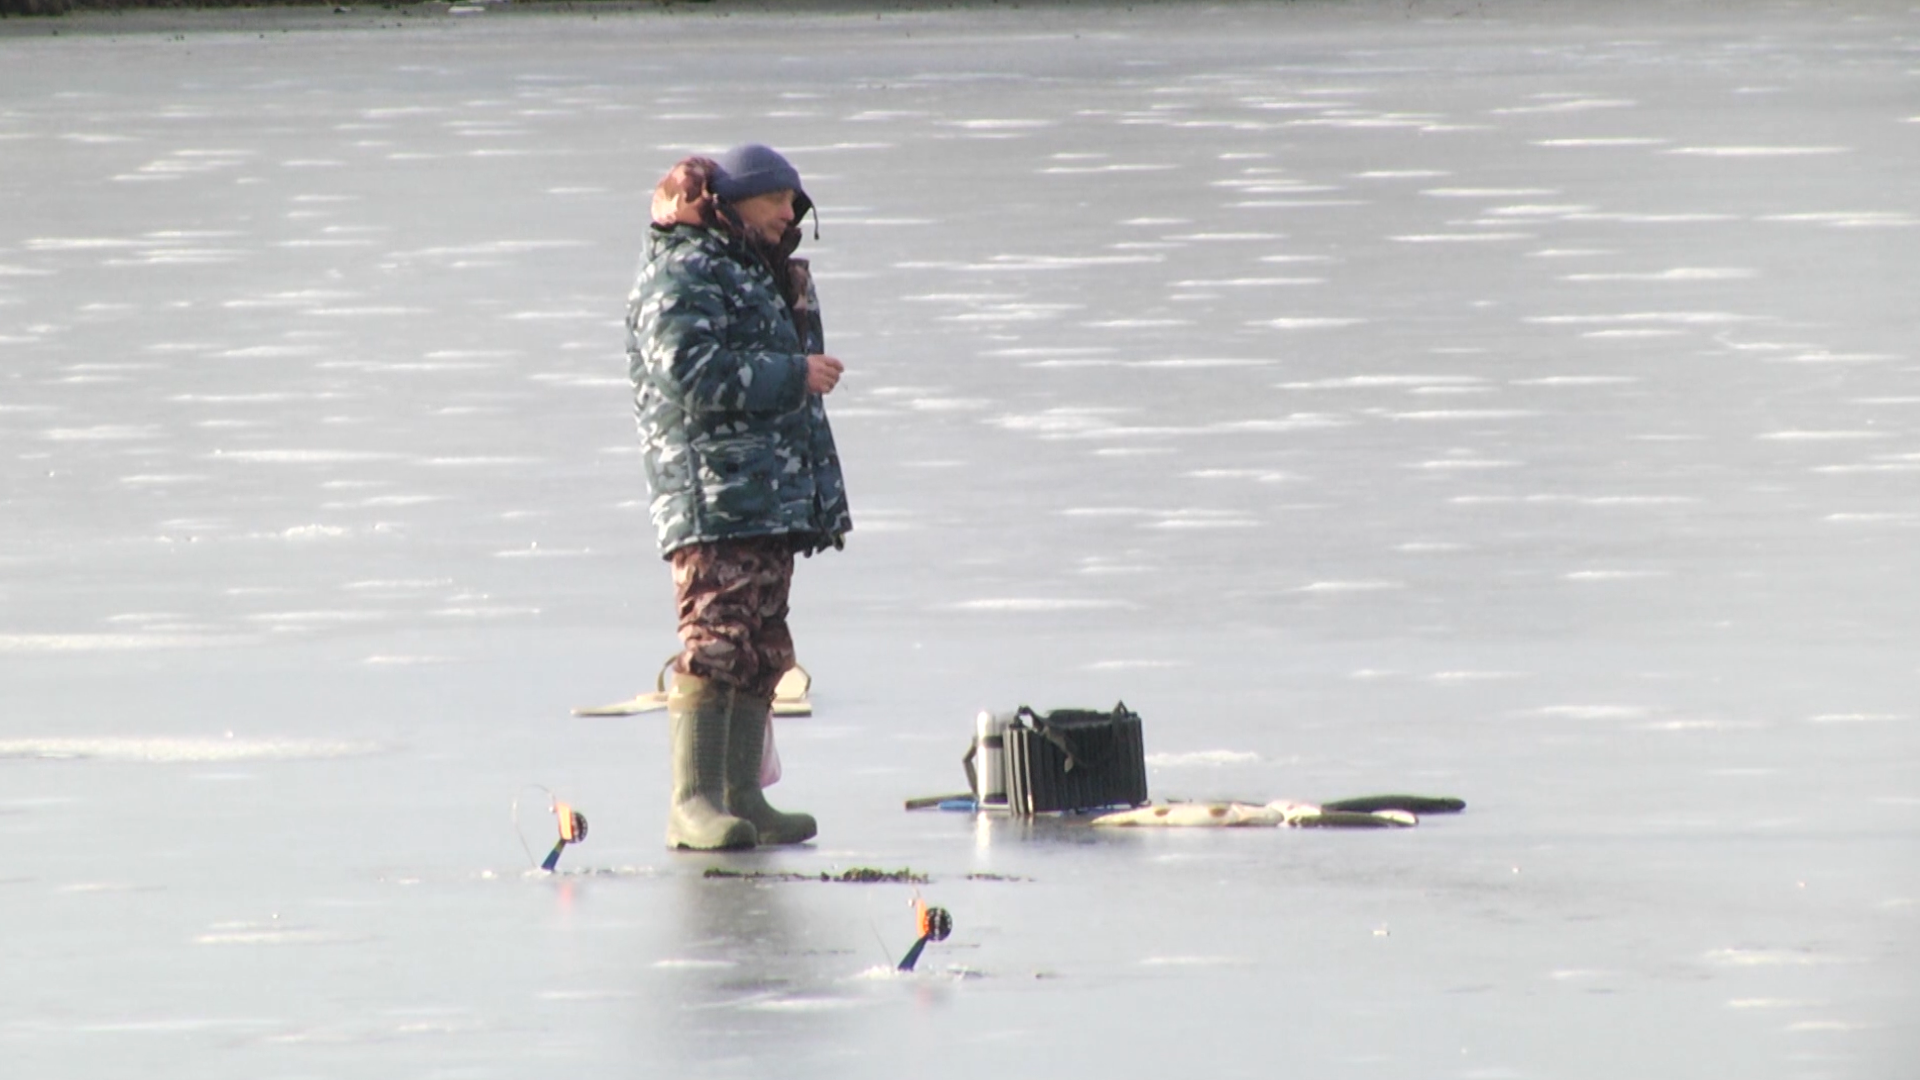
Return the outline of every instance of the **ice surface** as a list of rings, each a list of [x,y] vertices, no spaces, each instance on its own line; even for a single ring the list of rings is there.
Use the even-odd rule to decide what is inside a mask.
[[[1910,4],[1266,4],[764,13],[717,5],[636,11],[103,16],[0,27],[0,825],[1,1057],[7,1076],[724,1076],[1903,1077],[1920,1061],[1920,661],[1912,647],[1920,596],[1920,358],[1913,353],[1920,14]],[[812,254],[844,382],[830,400],[857,521],[847,550],[802,564],[794,606],[817,713],[782,723],[779,802],[820,816],[817,845],[742,857],[664,853],[664,724],[567,715],[645,689],[673,645],[669,585],[648,533],[619,329],[651,184],[677,156],[751,138],[786,148],[822,210]],[[903,798],[954,791],[976,710],[1124,701],[1143,715],[1156,796],[1269,801],[1409,790],[1465,797],[1468,813],[1397,832],[1094,831],[899,809]],[[956,926],[910,977],[885,974],[911,941],[913,885],[703,879],[708,865],[800,874],[912,866]],[[509,805],[543,784],[592,821],[555,876],[529,873]]]

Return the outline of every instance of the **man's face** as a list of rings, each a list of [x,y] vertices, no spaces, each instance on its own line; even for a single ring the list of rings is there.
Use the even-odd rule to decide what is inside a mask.
[[[738,201],[734,207],[747,231],[764,244],[771,246],[777,244],[793,221],[795,193],[790,189],[781,189]]]

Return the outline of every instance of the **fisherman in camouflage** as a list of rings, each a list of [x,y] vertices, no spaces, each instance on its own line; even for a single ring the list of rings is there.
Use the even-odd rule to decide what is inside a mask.
[[[807,263],[791,256],[801,239],[798,223],[813,206],[790,162],[766,146],[748,143],[712,159],[690,158],[676,164],[654,191],[649,248],[628,302],[628,356],[654,525],[663,555],[673,564],[682,646],[667,704],[672,734],[673,789],[667,834],[670,848],[715,849],[802,842],[817,833],[811,815],[776,811],[766,803],[759,780],[764,737],[775,686],[795,659],[786,621],[794,555],[841,547],[851,526],[842,477],[823,402],[838,381],[844,366],[824,351],[822,325]]]

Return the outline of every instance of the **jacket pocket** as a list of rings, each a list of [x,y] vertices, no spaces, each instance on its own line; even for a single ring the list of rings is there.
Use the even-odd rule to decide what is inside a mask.
[[[747,435],[712,440],[696,449],[696,473],[703,509],[710,523],[726,531],[757,526],[773,527],[779,525],[779,460],[770,437]]]

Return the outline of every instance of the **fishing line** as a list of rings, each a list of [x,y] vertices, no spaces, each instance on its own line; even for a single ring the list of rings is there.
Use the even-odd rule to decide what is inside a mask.
[[[869,926],[880,949],[884,961],[889,964],[893,964],[892,951],[878,927],[877,919],[872,910],[872,899],[870,895],[866,899]]]

